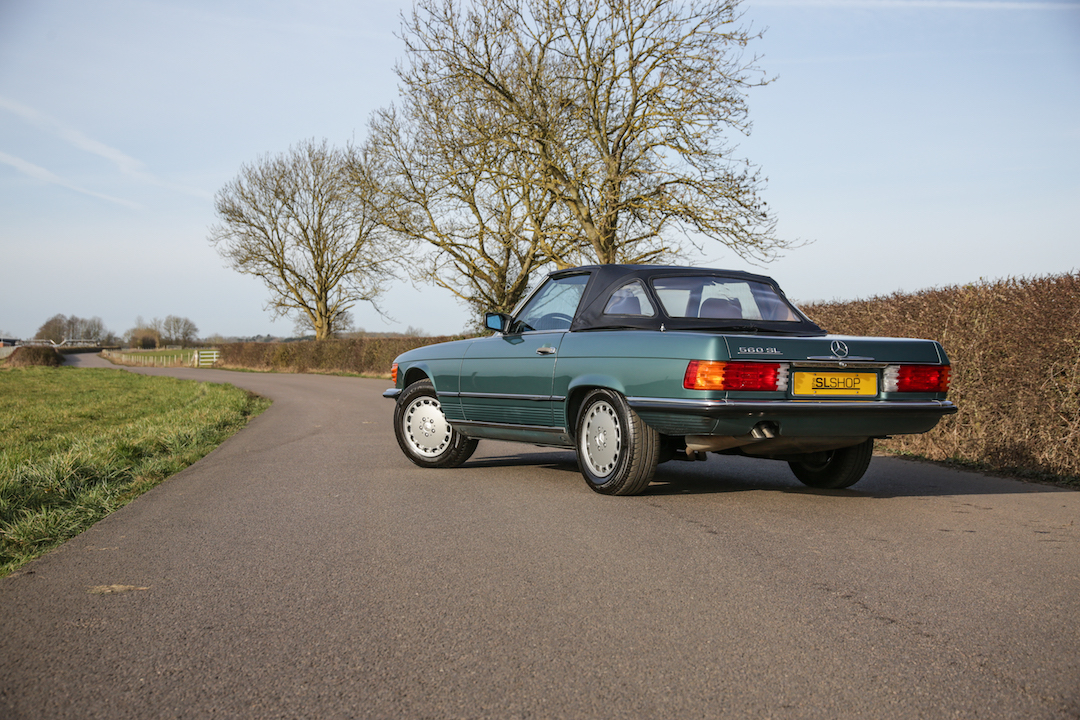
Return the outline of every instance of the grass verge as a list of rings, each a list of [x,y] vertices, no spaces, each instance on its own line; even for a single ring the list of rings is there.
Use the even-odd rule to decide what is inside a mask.
[[[231,386],[138,375],[118,370],[62,368],[10,369],[0,373],[0,578],[63,543],[173,474],[198,460],[268,407],[270,401]]]

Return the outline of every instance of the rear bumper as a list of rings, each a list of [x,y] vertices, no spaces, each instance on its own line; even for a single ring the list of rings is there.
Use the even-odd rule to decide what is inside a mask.
[[[751,400],[686,400],[655,398],[627,397],[627,403],[637,411],[644,410],[720,417],[748,415],[762,415],[779,413],[790,415],[822,414],[835,417],[844,416],[870,417],[875,415],[920,414],[930,413],[939,416],[954,414],[959,410],[951,401],[937,400],[897,401],[893,400],[875,401],[821,401],[779,400],[773,401]]]
[[[776,425],[781,435],[806,437],[826,435],[879,437],[885,435],[922,433],[932,429],[942,417],[956,413],[958,409],[952,402],[945,400],[806,401],[792,400],[681,400],[657,398],[628,397],[627,402],[648,424],[663,433],[672,435],[707,434],[738,436],[749,433],[758,422],[768,421]]]

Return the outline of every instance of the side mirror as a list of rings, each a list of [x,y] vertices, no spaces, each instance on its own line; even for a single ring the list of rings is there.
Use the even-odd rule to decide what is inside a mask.
[[[504,333],[510,322],[511,318],[507,315],[502,313],[489,312],[485,314],[485,324],[487,328],[496,332]]]

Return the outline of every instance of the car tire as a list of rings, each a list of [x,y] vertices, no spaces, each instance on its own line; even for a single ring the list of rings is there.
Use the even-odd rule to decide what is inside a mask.
[[[422,467],[437,468],[457,467],[469,459],[477,447],[478,441],[467,437],[454,429],[443,413],[432,383],[427,379],[411,383],[398,397],[394,414],[394,430],[400,448],[413,463]]]
[[[858,445],[822,453],[822,459],[817,461],[789,462],[790,469],[802,483],[810,487],[822,489],[840,489],[852,486],[862,478],[871,460],[873,452],[874,440],[871,438]]]
[[[659,460],[661,445],[659,433],[644,423],[619,393],[598,389],[590,392],[583,400],[577,420],[576,447],[580,469],[590,489],[604,495],[632,495],[642,493],[651,481]]]

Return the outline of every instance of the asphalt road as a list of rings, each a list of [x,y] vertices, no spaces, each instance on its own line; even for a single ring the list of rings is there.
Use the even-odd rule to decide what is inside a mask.
[[[392,437],[392,403],[379,397],[388,381],[316,376],[173,370],[146,371],[234,384],[274,398],[274,406],[219,449],[52,553],[0,582],[0,717],[5,718],[953,718],[1078,718],[1080,709],[1080,493],[888,458],[875,458],[866,479],[849,491],[811,491],[800,486],[781,463],[723,458],[662,465],[647,495],[628,498],[602,497],[586,489],[571,453],[488,441],[464,468],[424,471],[405,460]]]

